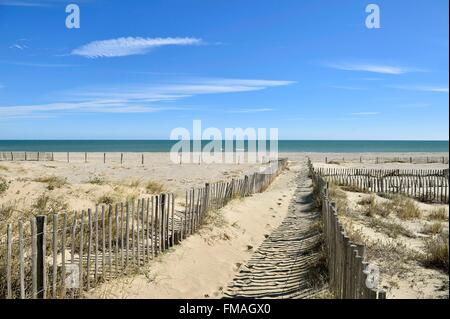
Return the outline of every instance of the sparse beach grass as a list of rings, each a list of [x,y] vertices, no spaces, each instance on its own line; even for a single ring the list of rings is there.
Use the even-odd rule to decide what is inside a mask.
[[[47,185],[47,189],[49,190],[53,190],[57,188],[60,188],[68,184],[67,179],[67,178],[56,176],[47,176],[43,177],[35,178],[33,181],[41,183],[46,183]]]
[[[6,192],[9,187],[9,185],[5,178],[1,177],[0,178],[0,195]]]
[[[164,185],[158,182],[154,181],[148,181],[146,184],[145,188],[148,193],[153,194],[157,194],[161,193],[165,191],[165,189]]]
[[[428,216],[428,219],[431,220],[444,221],[448,220],[448,216],[447,209],[444,207],[439,207],[441,208],[436,208],[431,211]]]
[[[430,239],[425,242],[425,258],[423,259],[424,263],[428,267],[434,267],[443,270],[448,273],[449,269],[449,244],[448,233],[447,236],[441,235],[436,236]]]

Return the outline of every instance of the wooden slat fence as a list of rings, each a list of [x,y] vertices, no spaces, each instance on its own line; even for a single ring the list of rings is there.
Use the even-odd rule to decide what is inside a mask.
[[[442,170],[403,170],[358,169],[322,168],[314,168],[315,172],[322,176],[325,180],[343,186],[349,186],[353,187],[357,190],[379,193],[392,193],[405,195],[419,200],[424,202],[449,203],[449,190],[448,169]]]
[[[54,158],[54,154],[50,152],[0,152],[0,161],[53,161]]]
[[[361,157],[343,156],[340,157],[336,156],[330,157],[326,156],[328,157],[324,157],[324,163],[342,163],[349,162],[370,163],[374,164],[393,163],[400,163],[423,164],[429,164],[434,163],[449,164],[449,156],[419,156],[387,157],[381,157],[359,156]]]
[[[202,225],[209,210],[221,208],[234,198],[247,196],[264,191],[287,165],[286,159],[271,162],[264,170],[228,182],[208,183],[203,188],[187,190],[183,209],[175,209],[175,195],[166,193],[114,205],[102,206],[76,213],[39,216],[30,220],[7,225],[6,233],[0,235],[0,298],[23,299],[50,298],[77,298],[82,296],[84,291],[88,291],[103,282],[122,275],[143,265],[196,232]]]
[[[310,173],[317,196],[320,196],[322,207],[322,216],[324,236],[328,259],[329,285],[330,289],[336,298],[341,299],[386,299],[386,291],[367,285],[372,282],[373,276],[370,272],[369,264],[366,260],[365,249],[364,245],[352,242],[347,235],[345,230],[339,219],[335,203],[328,197],[328,183],[322,176],[315,171],[310,161],[308,160]]]

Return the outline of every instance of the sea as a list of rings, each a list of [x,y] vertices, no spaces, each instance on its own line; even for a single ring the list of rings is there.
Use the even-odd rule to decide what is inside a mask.
[[[180,141],[175,140],[0,140],[0,152],[13,151],[46,152],[169,152],[174,144]],[[426,153],[439,152],[449,152],[449,141],[416,141],[410,140],[406,141],[356,140],[280,140],[278,143],[278,152],[320,152],[327,153],[331,152],[342,153],[360,153],[383,152],[401,153],[402,152],[422,152]],[[233,143],[233,150],[247,150],[252,141],[243,141],[243,145],[237,141],[228,141]],[[200,145],[204,146],[212,141],[203,140]],[[224,150],[226,141],[220,141]],[[271,149],[268,142],[266,148]],[[194,141],[187,141],[192,145]]]

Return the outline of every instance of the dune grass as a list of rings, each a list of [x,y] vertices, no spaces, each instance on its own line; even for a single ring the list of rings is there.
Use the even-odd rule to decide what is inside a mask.
[[[97,176],[93,176],[95,177],[91,177],[87,182],[87,183],[97,185],[103,185],[107,182],[106,181],[103,177]]]
[[[337,185],[334,183],[330,183],[329,186],[329,195],[331,198],[336,204],[336,206],[338,213],[343,213],[347,212],[349,203],[348,202],[347,194]]]
[[[145,188],[148,193],[153,194],[158,194],[164,192],[165,188],[163,184],[153,181],[148,181],[146,184]]]
[[[34,201],[31,207],[31,213],[34,215],[50,215],[56,213],[62,213],[68,209],[68,204],[62,196],[56,197],[49,196],[47,193],[43,193]]]
[[[424,234],[427,234],[434,235],[442,233],[442,232],[444,228],[442,223],[440,222],[434,222],[430,224],[427,224],[423,227],[421,232]]]
[[[443,270],[448,273],[449,269],[449,241],[448,237],[441,234],[430,239],[426,241],[425,246],[425,256],[423,260],[425,266],[432,268],[437,268]]]
[[[379,218],[371,218],[368,226],[380,232],[385,234],[391,238],[396,238],[400,235],[402,235],[409,238],[414,238],[416,237],[413,232],[412,232],[400,224],[392,222],[388,222]]]
[[[430,220],[443,221],[449,220],[448,219],[448,215],[447,211],[445,207],[439,207],[441,208],[436,208],[432,210],[429,214],[427,218]]]
[[[1,177],[0,178],[0,194],[2,194],[6,192],[9,187],[9,185],[5,178]]]
[[[57,188],[60,188],[67,184],[67,179],[62,177],[56,176],[43,176],[45,177],[40,177],[33,180],[33,181],[41,183],[46,183],[47,185],[47,189],[49,190],[53,190]]]

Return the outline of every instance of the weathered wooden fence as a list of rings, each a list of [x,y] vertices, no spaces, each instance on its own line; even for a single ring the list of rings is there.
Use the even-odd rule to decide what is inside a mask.
[[[49,152],[0,152],[0,161],[52,161],[54,158],[54,154]]]
[[[324,157],[324,163],[334,163],[332,162],[339,163],[352,162],[367,163],[377,164],[390,163],[402,163],[423,164],[440,163],[445,164],[449,164],[449,156],[419,156],[387,157],[379,157],[361,156],[357,157],[353,156],[340,156],[342,157],[334,156]]]
[[[328,184],[326,180],[315,171],[310,161],[308,161],[311,176],[315,189],[316,196],[320,196],[322,204],[322,211],[323,229],[328,259],[329,287],[336,298],[341,299],[386,299],[386,291],[377,289],[377,273],[372,273],[370,269],[374,269],[365,259],[365,246],[351,241],[339,219],[335,203],[328,197]]]
[[[442,170],[399,170],[355,169],[313,168],[317,173],[323,177],[326,181],[335,183],[342,186],[351,186],[359,190],[380,193],[391,193],[400,194],[412,197],[424,202],[449,203],[449,197],[448,169]]]
[[[146,152],[141,153],[133,152],[55,152],[22,152],[0,152],[0,161],[48,161],[72,163],[90,163],[119,164],[138,164],[143,165],[149,161],[149,157],[154,160],[151,156],[152,153]],[[227,164],[259,163],[266,164],[270,162],[270,156],[261,153],[249,152],[243,152],[235,151],[231,155],[224,152],[218,152],[218,156]],[[179,153],[175,163],[180,164],[196,164],[209,163],[209,161],[204,159],[202,152],[188,152],[186,153]]]
[[[235,197],[246,196],[264,191],[276,177],[287,166],[287,159],[272,162],[263,170],[229,182],[209,183],[202,188],[187,190],[183,209],[175,208],[175,195],[168,193],[109,206],[102,206],[77,213],[38,216],[29,220],[7,225],[6,234],[0,238],[0,298],[77,298],[104,281],[117,277],[144,264],[197,231],[203,223],[208,211],[221,208]]]

